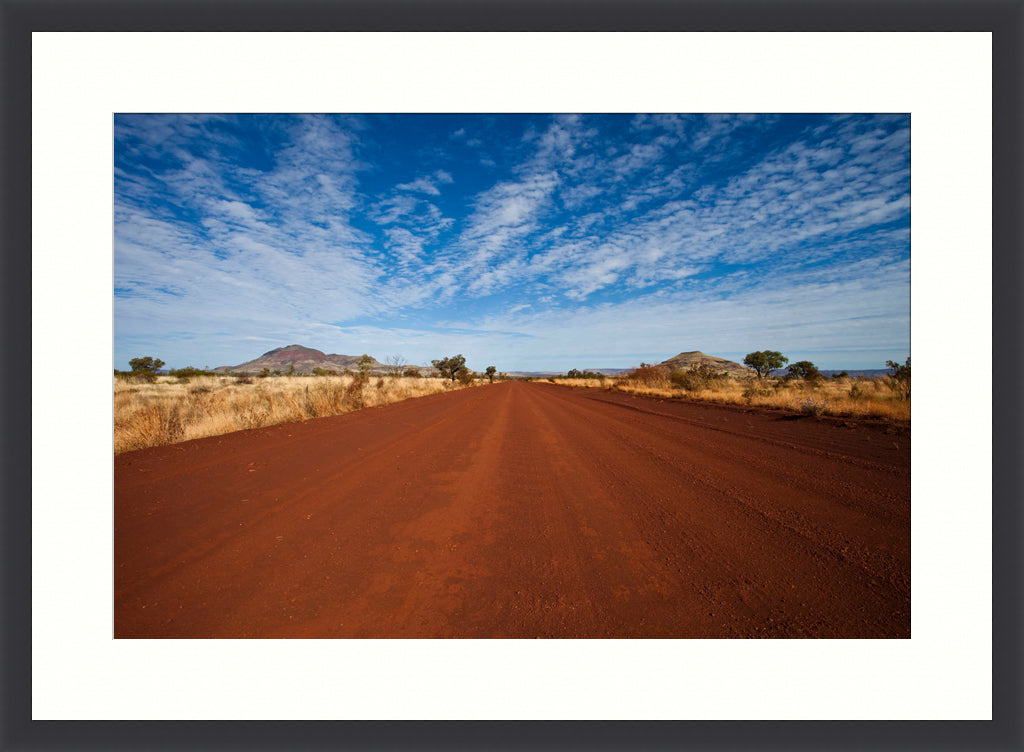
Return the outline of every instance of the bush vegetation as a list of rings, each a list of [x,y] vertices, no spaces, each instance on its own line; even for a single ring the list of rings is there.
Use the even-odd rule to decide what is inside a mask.
[[[906,364],[887,363],[892,374],[877,378],[853,377],[840,373],[826,380],[815,365],[807,360],[794,363],[783,377],[770,376],[768,371],[781,367],[780,361],[789,362],[783,355],[772,352],[767,357],[754,359],[765,369],[762,375],[736,376],[718,372],[705,361],[683,370],[645,363],[624,376],[613,378],[605,377],[602,386],[611,390],[664,398],[672,398],[780,409],[815,417],[826,415],[855,418],[873,418],[899,422],[910,422],[909,358]],[[571,386],[589,386],[594,384],[578,378],[555,378],[554,383]]]
[[[687,370],[677,369],[673,370],[670,376],[671,383],[676,386],[688,392],[695,392],[709,389],[713,385],[723,383],[729,378],[728,374],[720,372],[709,363],[703,360],[693,364]]]
[[[890,371],[887,384],[899,398],[909,400],[910,396],[911,378],[911,367],[909,356],[903,365],[891,360],[886,361],[886,365]]]
[[[208,374],[190,377],[189,385],[170,375],[153,376],[153,381],[139,382],[129,374],[121,374],[114,383],[114,452],[118,453],[241,430],[339,414],[448,390],[465,388],[465,383],[415,377],[401,377],[372,380],[358,375],[274,376],[269,374],[257,379],[246,376]]]

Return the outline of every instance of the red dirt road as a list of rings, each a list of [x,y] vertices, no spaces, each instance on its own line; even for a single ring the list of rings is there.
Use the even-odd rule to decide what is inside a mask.
[[[891,433],[865,425],[842,426],[809,418],[648,399],[608,392],[512,382],[415,399],[380,408],[124,454],[115,458],[115,638],[419,637],[424,638],[723,638],[778,637],[905,638],[910,636],[910,431]]]

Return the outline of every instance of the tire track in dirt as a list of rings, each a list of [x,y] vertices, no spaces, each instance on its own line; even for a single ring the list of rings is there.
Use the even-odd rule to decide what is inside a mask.
[[[909,446],[894,451],[870,441],[877,433],[759,415],[737,417],[727,432],[716,429],[723,414],[714,408],[653,402],[655,415],[606,403],[624,396],[536,384],[507,383],[426,397],[346,415],[257,430],[120,455],[115,458],[115,637],[909,637]]]
[[[778,413],[770,423],[771,430],[737,430],[728,426],[731,417],[737,420],[746,412],[751,413],[756,412],[730,405],[700,404],[677,402],[668,402],[664,399],[613,393],[588,394],[592,400],[611,406],[683,423],[698,428],[724,433],[815,456],[822,456],[867,468],[884,471],[894,471],[887,457],[880,461],[863,457],[861,451],[848,451],[849,443],[842,440],[840,433],[833,436],[834,441],[823,441],[827,434],[818,432],[811,441],[802,441],[794,437],[792,432],[786,432],[786,439],[781,438],[776,432],[788,422],[804,420],[801,415]],[[902,435],[909,433],[907,428],[887,427],[876,439],[876,446],[891,446],[898,452]],[[710,413],[710,418],[706,415],[699,419],[679,413],[684,411]],[[664,411],[665,405],[684,409],[673,412]],[[661,405],[664,409],[656,409],[653,405]],[[871,441],[871,436],[867,435],[864,439]],[[801,428],[806,428],[807,423],[803,423]],[[887,436],[893,437],[887,442]],[[849,421],[853,426],[856,421]]]
[[[662,578],[674,571],[684,573],[690,583],[714,583],[720,605],[749,606],[752,613],[766,613],[764,629],[777,629],[784,623],[770,614],[768,604],[782,596],[795,596],[795,605],[819,622],[819,631],[826,633],[844,614],[835,614],[835,589],[828,598],[821,597],[822,584],[848,580],[841,600],[844,612],[855,607],[861,614],[877,610],[880,600],[889,599],[894,610],[910,609],[901,593],[878,594],[877,572],[864,570],[863,564],[840,556],[804,525],[781,519],[777,510],[767,515],[759,498],[787,492],[785,488],[759,475],[736,473],[732,464],[722,473],[708,455],[701,463],[689,457],[701,441],[682,443],[667,439],[659,432],[622,433],[618,413],[605,416],[586,410],[586,415],[559,424],[561,446],[577,448],[576,463],[581,472],[602,476],[593,485],[606,489],[619,488],[605,502],[622,506],[620,517],[630,516],[645,530],[647,540],[661,552],[665,566]],[[545,414],[558,415],[588,407],[557,387],[530,396],[543,397]],[[720,619],[723,611],[708,610],[708,617],[720,620],[716,624],[687,627],[719,634],[731,624]],[[868,623],[842,626],[864,636],[882,633],[884,628]],[[616,478],[616,468],[644,468],[644,472]],[[784,555],[793,572],[779,566],[777,551]],[[778,582],[788,582],[793,593],[779,593]],[[597,501],[593,494],[586,499],[592,510]],[[739,479],[747,482],[749,489],[735,483]],[[804,561],[792,561],[799,551]],[[763,591],[774,589],[776,593],[769,596]],[[817,594],[817,599],[809,599],[807,593]],[[774,582],[763,577],[773,573]]]
[[[885,582],[909,599],[909,580],[901,575],[909,572],[909,548],[901,531],[909,522],[909,472],[904,471],[902,482],[894,483],[887,473],[872,483],[853,484],[843,481],[842,468],[835,467],[831,457],[821,455],[810,469],[805,465],[796,469],[786,464],[784,452],[736,443],[727,446],[717,441],[716,434],[668,423],[637,440],[633,422],[613,413],[606,416],[593,403],[569,398],[555,388],[547,393],[563,402],[563,408],[579,415],[579,422],[600,426],[600,434],[615,437],[618,444],[630,447],[663,467],[688,468],[691,478],[703,474],[701,484],[722,494],[725,500],[742,505],[747,513],[763,518],[767,523],[806,539],[812,547],[863,569],[877,580],[876,587]],[[641,455],[634,461],[638,465],[649,465]],[[872,537],[872,546],[863,546],[861,542]],[[736,473],[736,467],[746,468],[744,473]],[[898,465],[888,471],[897,472]]]
[[[411,544],[393,540],[391,527],[446,503],[432,478],[462,461],[459,450],[489,424],[478,389],[444,395],[439,406],[433,396],[413,401],[426,418],[420,423],[405,421],[403,410],[378,410],[218,437],[231,448],[228,463],[205,462],[198,473],[191,470],[190,455],[217,455],[219,447],[210,439],[184,452],[168,446],[121,456],[115,462],[115,602],[123,613],[146,613],[141,621],[165,636],[271,636],[283,629],[289,633],[297,616],[305,621],[362,588],[372,595],[370,565],[392,547],[398,558]],[[135,472],[154,465],[165,468],[164,474]],[[235,612],[230,621],[215,612],[218,607]],[[291,432],[290,442],[266,436]],[[415,465],[418,472],[402,473],[405,464]],[[352,421],[369,430],[350,431]],[[359,620],[353,616],[348,625],[358,629]],[[136,636],[132,626],[124,633],[117,636]],[[321,424],[328,421],[335,425],[327,432]],[[233,631],[247,623],[242,635]]]

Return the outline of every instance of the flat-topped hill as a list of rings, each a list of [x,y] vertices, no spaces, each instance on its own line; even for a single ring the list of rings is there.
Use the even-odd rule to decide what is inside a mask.
[[[700,351],[690,351],[681,353],[664,361],[660,365],[666,366],[675,370],[687,370],[692,366],[704,361],[721,373],[727,373],[734,376],[747,376],[755,373],[750,369],[733,361],[719,357],[706,354]]]

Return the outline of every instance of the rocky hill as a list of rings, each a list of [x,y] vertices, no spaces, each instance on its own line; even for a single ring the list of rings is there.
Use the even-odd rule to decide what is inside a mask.
[[[719,373],[727,373],[733,376],[746,376],[753,375],[754,371],[737,363],[720,357],[707,355],[699,351],[691,351],[681,353],[664,361],[660,365],[666,366],[675,370],[687,370],[692,366],[703,361],[715,368]]]
[[[309,374],[316,368],[341,372],[347,369],[356,371],[361,355],[326,354],[321,351],[299,345],[290,345],[272,350],[253,360],[234,366],[221,366],[212,370],[223,373],[258,373],[265,369],[287,373],[293,365],[296,373]],[[371,356],[371,366],[373,370],[386,370],[385,366]]]

